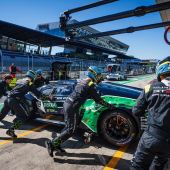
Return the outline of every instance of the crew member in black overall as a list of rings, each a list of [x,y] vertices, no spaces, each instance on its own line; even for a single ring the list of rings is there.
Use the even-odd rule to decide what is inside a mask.
[[[7,74],[3,76],[3,78],[0,82],[0,98],[3,96],[7,96],[7,90],[9,87],[9,85],[11,81],[13,78],[11,75]]]
[[[133,115],[140,116],[144,115],[146,110],[148,111],[148,116],[147,120],[148,126],[144,132],[140,140],[135,154],[131,162],[130,170],[150,170],[163,170],[165,165],[167,162],[170,155],[170,57],[168,57],[161,61],[160,61],[156,69],[157,79],[159,81],[155,81],[151,84],[146,86],[141,94],[137,100],[137,105],[133,109]]]
[[[49,156],[53,156],[53,151],[64,152],[66,151],[61,148],[61,144],[70,138],[74,133],[78,126],[81,121],[82,116],[80,117],[78,113],[79,109],[83,104],[86,100],[91,98],[96,102],[102,105],[104,105],[110,109],[114,109],[114,106],[104,101],[98,93],[97,94],[96,88],[96,84],[99,84],[103,79],[101,69],[100,69],[95,66],[91,66],[88,70],[87,77],[89,77],[81,81],[76,85],[75,89],[72,94],[68,97],[64,103],[63,107],[64,113],[64,117],[66,125],[59,136],[55,137],[52,141],[50,140],[46,141],[45,143],[48,150]]]
[[[8,96],[7,91],[10,90],[9,84],[10,84],[13,78],[11,75],[7,74],[3,76],[3,80],[0,81],[0,98],[4,97],[2,96],[7,96],[7,94]],[[5,113],[5,115],[0,112],[0,121],[3,120],[6,115]]]
[[[49,83],[48,79],[47,79],[42,76],[43,72],[41,69],[38,69],[36,72],[37,76],[34,81],[34,84],[36,88],[43,86],[44,84],[48,84]]]
[[[16,119],[14,119],[12,126],[7,130],[6,134],[14,138],[18,137],[17,136],[14,130],[19,128],[22,124],[22,123],[28,119],[28,117],[25,110],[21,104],[20,104],[24,99],[25,94],[30,91],[34,93],[36,96],[40,96],[42,94],[34,87],[33,82],[36,76],[36,74],[34,71],[30,70],[26,73],[26,78],[22,79],[18,81],[16,87],[15,87],[11,90],[9,95],[7,99],[6,100],[5,99],[4,106],[1,112],[2,114],[6,114],[11,110],[15,113],[16,117]]]

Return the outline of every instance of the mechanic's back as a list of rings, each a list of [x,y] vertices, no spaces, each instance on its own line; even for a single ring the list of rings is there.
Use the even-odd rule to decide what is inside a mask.
[[[148,109],[148,126],[141,138],[138,145],[137,150],[135,154],[133,160],[132,158],[131,170],[145,169],[149,169],[150,166],[152,170],[159,170],[157,169],[163,170],[165,165],[168,160],[168,157],[170,157],[170,57],[167,57],[158,64],[156,72],[158,81],[154,81],[152,84],[146,86],[144,90],[141,94],[137,100],[137,105],[133,109],[133,113],[137,116],[142,116]]]
[[[148,93],[146,93],[147,102],[149,103],[148,106],[148,111],[150,115],[148,118],[148,124],[154,127],[156,127],[168,132],[169,134],[170,132],[170,84],[169,85],[165,82],[167,81],[168,82],[168,79],[165,79],[160,82],[155,82],[151,85],[148,85]],[[169,81],[170,82],[170,79]]]
[[[101,96],[97,93],[96,86],[94,82],[87,78],[88,79],[84,79],[79,82],[78,83],[75,88],[75,89],[72,94],[70,94],[69,98],[68,96],[68,100],[71,100],[74,104],[75,105],[77,106],[75,107],[79,107],[88,99],[93,99],[98,103],[104,104],[102,103],[105,101],[101,100]],[[105,103],[106,105],[109,103]]]

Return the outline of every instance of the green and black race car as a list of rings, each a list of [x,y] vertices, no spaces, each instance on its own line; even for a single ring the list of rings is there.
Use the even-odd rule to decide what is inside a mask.
[[[102,136],[104,140],[114,145],[120,146],[125,145],[131,142],[138,135],[141,130],[145,125],[145,118],[143,123],[139,118],[133,116],[131,111],[136,102],[136,98],[140,95],[141,89],[128,86],[115,84],[107,82],[103,82],[98,85],[97,88],[98,91],[101,95],[104,100],[114,105],[116,109],[111,111],[107,108],[101,105],[95,103],[92,99],[88,99],[80,109],[80,113],[79,114],[83,115],[82,123],[89,130],[93,133]],[[25,97],[27,101],[22,103],[23,107],[25,108],[29,115],[28,119],[35,119],[35,120],[47,123],[51,123],[64,126],[63,115],[63,111],[62,109],[63,103],[69,94],[73,91],[77,81],[68,80],[64,81],[53,82],[49,85],[45,85],[39,89],[43,94],[43,96],[47,96],[47,98],[39,99],[35,98],[32,94],[27,94]],[[49,95],[52,96],[52,100],[47,99]],[[0,119],[2,119],[4,115],[0,115]]]

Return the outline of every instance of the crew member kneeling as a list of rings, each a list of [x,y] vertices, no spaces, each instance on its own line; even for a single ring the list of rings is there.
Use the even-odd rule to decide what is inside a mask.
[[[28,118],[26,111],[21,104],[21,100],[23,102],[25,98],[25,94],[30,91],[34,93],[35,95],[39,97],[42,94],[33,86],[33,82],[36,76],[36,74],[34,71],[30,70],[26,73],[26,78],[19,80],[15,88],[11,90],[9,95],[7,99],[6,99],[4,103],[4,107],[3,107],[1,112],[2,114],[6,114],[11,110],[15,113],[16,117],[13,122],[12,126],[7,130],[6,134],[12,137],[16,138],[17,136],[14,130],[19,128]]]

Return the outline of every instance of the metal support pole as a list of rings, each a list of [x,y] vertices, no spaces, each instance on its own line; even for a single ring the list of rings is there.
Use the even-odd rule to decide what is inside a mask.
[[[80,7],[65,11],[64,13],[65,15],[69,15],[69,14],[81,11],[92,8],[96,7],[110,3],[117,1],[119,0],[101,0],[101,1],[90,4]]]
[[[164,3],[148,6],[142,6],[138,7],[133,10],[126,11],[118,13],[105,16],[92,19],[72,24],[68,24],[66,27],[66,29],[70,29],[79,27],[83,27],[84,26],[97,24],[105,22],[117,20],[130,17],[137,16],[142,16],[146,14],[158,11],[167,10],[165,9],[170,9],[170,2],[166,2]]]
[[[30,59],[30,55],[28,54],[27,53],[28,59],[28,71],[30,68],[30,63],[29,65],[30,62],[29,57]]]
[[[9,50],[9,37],[7,37],[7,41],[6,50]]]
[[[23,52],[26,53],[26,43],[24,41],[24,48]]]
[[[40,50],[41,46],[39,44],[38,46],[37,53],[40,54]]]
[[[2,50],[0,48],[0,52],[1,64],[1,70],[3,74],[3,57]]]
[[[70,14],[73,13],[77,12],[91,8],[97,7],[103,5],[117,1],[119,0],[101,0],[101,1],[94,3],[90,4],[80,7],[69,10],[64,12],[65,13],[61,15],[59,19],[60,19],[60,23],[59,25],[60,29],[64,31],[66,36],[66,37],[70,37],[70,39],[73,35],[74,36],[66,27],[67,24],[70,19],[71,19]]]
[[[52,50],[52,46],[50,46],[49,50],[48,55],[51,55]]]
[[[103,32],[94,34],[90,34],[85,36],[75,37],[75,39],[73,40],[78,40],[86,38],[93,38],[106,36],[113,35],[128,33],[132,33],[136,31],[146,30],[151,29],[158,28],[166,26],[170,26],[170,21],[166,22],[158,23],[154,24],[146,25],[135,27],[130,27],[122,29],[115,30],[111,31]]]
[[[31,53],[32,59],[32,71],[34,69],[33,64],[33,55]]]

